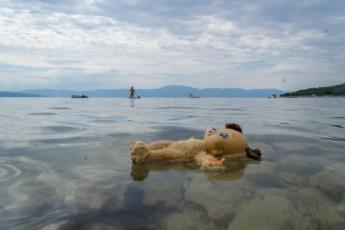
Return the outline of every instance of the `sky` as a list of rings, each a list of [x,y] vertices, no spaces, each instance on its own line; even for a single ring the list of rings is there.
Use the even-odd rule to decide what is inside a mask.
[[[123,1],[109,0],[0,0],[0,90],[19,90],[44,88],[78,90],[129,88],[132,84],[137,88],[157,88],[167,85],[185,85],[201,88],[242,88],[246,89],[275,88],[289,91],[312,87],[333,85],[345,82],[345,1],[341,0],[130,0]]]

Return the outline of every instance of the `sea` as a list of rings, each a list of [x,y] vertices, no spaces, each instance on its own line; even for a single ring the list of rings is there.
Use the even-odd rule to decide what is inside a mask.
[[[83,99],[61,98],[0,98],[0,229],[23,229],[64,230],[84,229],[88,230],[113,229],[256,229],[325,229],[345,230],[345,98],[144,98],[136,100],[121,98],[93,98]],[[130,145],[135,139],[149,142],[163,139],[180,140],[192,137],[202,138],[204,130],[209,127],[220,128],[231,121],[241,125],[250,147],[260,149],[263,156],[261,161],[246,159],[229,160],[222,171],[203,171],[193,163],[160,163],[140,166],[131,164],[130,155]]]

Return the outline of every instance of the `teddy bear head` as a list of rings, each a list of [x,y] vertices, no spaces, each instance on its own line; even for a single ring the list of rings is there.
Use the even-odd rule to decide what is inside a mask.
[[[246,139],[244,135],[238,131],[232,129],[226,128],[217,129],[213,128],[208,128],[205,133],[204,136],[204,140],[207,147],[207,152],[210,154],[214,155],[218,155],[238,153],[244,153],[246,148],[247,148],[247,143]]]

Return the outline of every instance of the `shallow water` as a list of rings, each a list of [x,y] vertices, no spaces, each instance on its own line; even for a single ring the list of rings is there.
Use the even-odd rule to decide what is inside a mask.
[[[132,101],[125,99],[103,98],[76,99],[62,98],[0,98],[0,229],[196,229],[345,229],[345,98],[271,99],[144,99]],[[160,139],[184,139],[192,136],[201,137],[205,127],[222,127],[226,121],[240,123],[247,136],[250,146],[260,148],[263,153],[263,161],[241,160],[226,162],[226,170],[222,172],[202,172],[194,164],[159,164],[141,167],[132,165],[129,156],[129,146],[132,140],[139,138],[148,141]]]

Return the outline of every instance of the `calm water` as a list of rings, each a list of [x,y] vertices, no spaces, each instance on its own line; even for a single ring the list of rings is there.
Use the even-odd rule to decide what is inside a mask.
[[[0,229],[187,229],[345,229],[345,98],[302,99],[143,99],[132,102],[126,99],[86,99],[52,98],[14,99],[0,98]],[[242,125],[250,146],[261,148],[264,157],[261,162],[246,160],[227,162],[226,172],[202,172],[193,165],[160,164],[142,167],[132,167],[129,150],[130,141],[138,138],[147,141],[162,139],[185,139],[191,136],[200,137],[206,127],[221,127],[227,122],[236,122]]]

